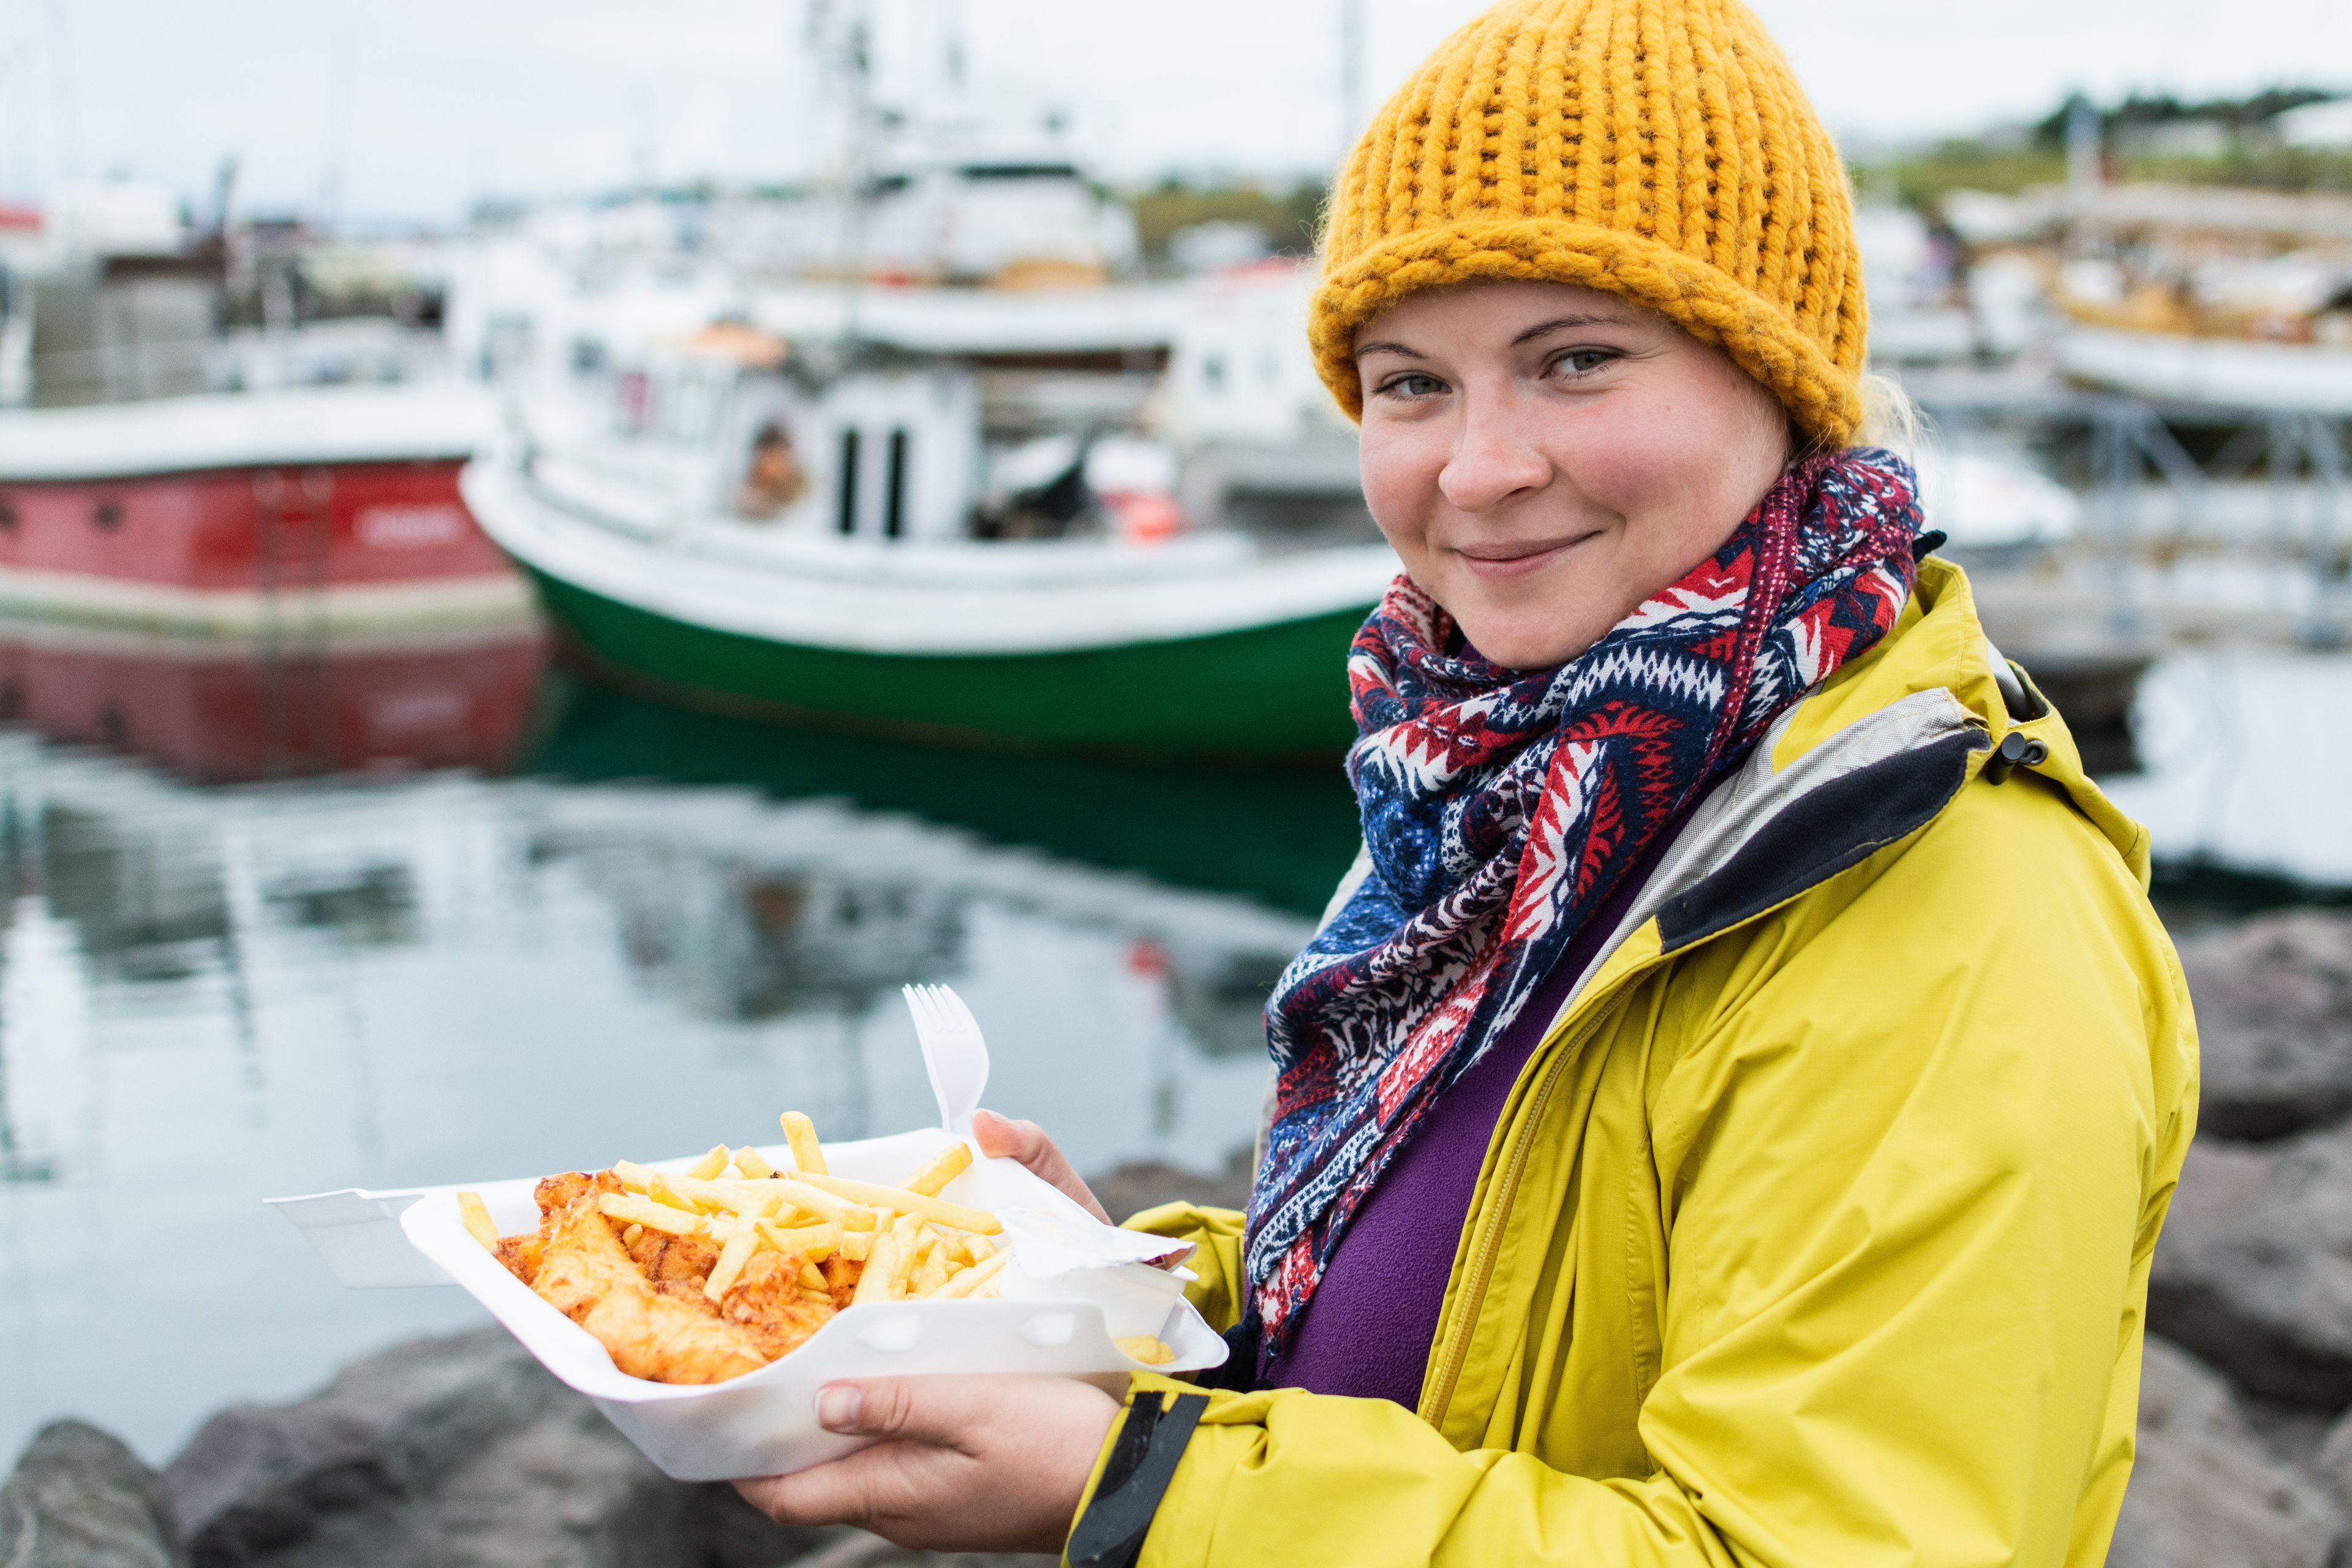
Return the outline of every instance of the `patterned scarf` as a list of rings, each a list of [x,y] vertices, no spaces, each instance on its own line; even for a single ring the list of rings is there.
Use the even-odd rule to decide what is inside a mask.
[[[1858,448],[1795,463],[1720,550],[1560,668],[1521,675],[1461,652],[1451,617],[1402,575],[1354,640],[1349,668],[1360,735],[1347,763],[1360,803],[1371,872],[1279,980],[1267,1007],[1269,1046],[1278,1070],[1275,1121],[1253,1194],[1244,1256],[1255,1310],[1268,1350],[1284,1343],[1359,1205],[1444,1090],[1508,1025],[1591,914],[1667,826],[1738,764],[1773,721],[1811,687],[1891,629],[1911,590],[1920,517],[1911,468],[1886,451]]]

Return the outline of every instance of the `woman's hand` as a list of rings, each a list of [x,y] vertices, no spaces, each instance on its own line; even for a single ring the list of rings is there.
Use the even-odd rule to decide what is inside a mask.
[[[736,1482],[745,1499],[782,1524],[854,1524],[908,1548],[1058,1552],[1063,1547],[1091,1468],[1120,1406],[1112,1395],[1088,1382],[1037,1375],[962,1375],[849,1381],[828,1384],[817,1394],[817,1419],[829,1431],[883,1439],[856,1453],[794,1474]]]
[[[1106,1224],[1111,1223],[1108,1215],[1048,1136],[1035,1122],[1013,1120],[985,1110],[974,1112],[973,1135],[984,1156],[1013,1158],[1040,1178],[1065,1193]]]
[[[856,1524],[908,1548],[1060,1552],[1097,1455],[1120,1407],[1110,1388],[1125,1389],[1125,1377],[1092,1382],[1034,1375],[973,1375],[844,1381],[819,1391],[818,1420],[830,1432],[881,1438],[871,1447],[793,1475],[738,1481],[739,1491],[756,1507],[783,1524]],[[1039,1126],[982,1110],[974,1117],[974,1138],[985,1156],[1013,1158],[1108,1223],[1108,1215]]]

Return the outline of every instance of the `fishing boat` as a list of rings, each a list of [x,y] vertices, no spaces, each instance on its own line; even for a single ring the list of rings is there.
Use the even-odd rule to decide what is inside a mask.
[[[460,467],[492,434],[496,406],[481,388],[449,381],[381,387],[312,386],[269,392],[202,394],[0,414],[0,616],[122,627],[181,636],[256,637],[299,626],[309,632],[518,621],[530,616],[530,590],[468,517],[456,484]]]
[[[1378,539],[1308,549],[1180,514],[1172,473],[1141,478],[1135,440],[1047,437],[1003,448],[983,440],[977,360],[997,352],[984,333],[1016,331],[1034,356],[1036,322],[1005,319],[983,299],[950,324],[961,353],[819,374],[794,365],[782,340],[743,327],[703,334],[614,378],[604,409],[525,403],[513,442],[467,468],[463,494],[484,530],[534,578],[547,610],[576,647],[609,672],[694,703],[936,740],[1164,756],[1328,756],[1352,738],[1344,679],[1345,647],[1397,566]],[[1048,342],[1063,357],[1119,352],[1118,342]],[[1097,293],[1092,316],[1094,336],[1120,335]],[[1151,311],[1136,332],[1163,330]]]
[[[2059,369],[2077,382],[2162,401],[2262,412],[2315,415],[2336,419],[2352,417],[2352,344],[2192,335],[2185,331],[2076,323],[2059,334],[2054,353]]]
[[[2070,213],[2074,256],[2053,268],[2055,302],[2067,321],[2054,345],[2058,367],[2074,380],[2164,402],[2336,418],[2352,416],[2352,200],[2336,196],[2126,184],[2099,187],[2081,196]]]

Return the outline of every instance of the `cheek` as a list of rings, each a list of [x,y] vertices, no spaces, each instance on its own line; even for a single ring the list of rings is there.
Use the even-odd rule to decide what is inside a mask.
[[[1769,409],[1760,419],[1751,399],[1661,395],[1610,401],[1613,405],[1578,430],[1577,450],[1566,459],[1579,487],[1592,503],[1627,520],[1622,544],[1628,606],[1661,588],[1721,546],[1779,471],[1786,455],[1779,447]]]
[[[1364,496],[1376,522],[1402,554],[1418,544],[1440,495],[1438,480],[1445,461],[1444,447],[1418,426],[1377,425],[1369,421],[1363,428],[1360,444],[1360,467]]]
[[[1572,437],[1559,455],[1562,466],[1588,499],[1635,522],[1683,507],[1710,486],[1723,461],[1722,434],[1671,396],[1610,398],[1572,426]]]

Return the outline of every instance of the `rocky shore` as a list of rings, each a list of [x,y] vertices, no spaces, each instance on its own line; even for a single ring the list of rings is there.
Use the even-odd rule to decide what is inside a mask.
[[[0,1490],[0,1564],[16,1568],[871,1568],[1045,1564],[1050,1558],[932,1555],[904,1552],[855,1531],[794,1531],[773,1525],[721,1486],[688,1486],[663,1478],[583,1399],[557,1383],[500,1330],[402,1345],[354,1363],[309,1400],[222,1411],[158,1474],[107,1433],[68,1420],[42,1431]],[[2296,910],[2184,937],[2180,945],[2199,1013],[2205,1060],[2200,1131],[2154,1266],[2137,1465],[2109,1560],[2114,1568],[2324,1568],[2352,1551],[2352,913]],[[1129,1166],[1097,1184],[1108,1207],[1122,1214],[1175,1195],[1237,1202],[1246,1159],[1210,1182],[1160,1166]]]

